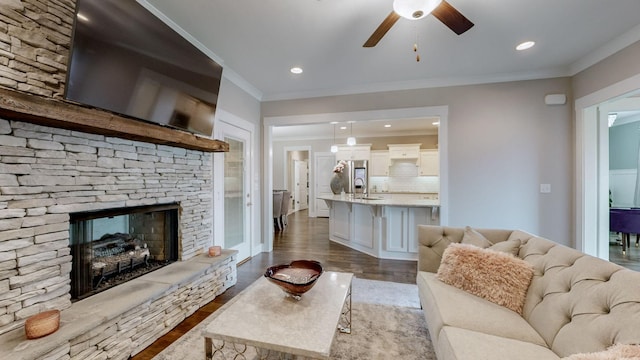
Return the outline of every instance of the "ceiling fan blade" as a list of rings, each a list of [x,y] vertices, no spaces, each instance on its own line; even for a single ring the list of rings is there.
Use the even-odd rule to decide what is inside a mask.
[[[383,21],[364,44],[363,47],[374,47],[383,37],[398,20],[401,16],[397,14],[393,10]]]
[[[475,25],[451,5],[447,1],[443,0],[441,4],[432,11],[433,15],[458,35],[462,34]]]

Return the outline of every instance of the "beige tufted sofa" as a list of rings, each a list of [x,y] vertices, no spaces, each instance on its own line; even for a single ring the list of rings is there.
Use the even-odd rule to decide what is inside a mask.
[[[556,243],[518,230],[476,230],[493,243],[519,238],[522,242],[518,256],[534,266],[534,275],[528,290],[522,315],[442,282],[435,277],[444,250],[450,243],[462,241],[464,229],[438,226],[418,226],[419,252],[417,283],[421,302],[438,360],[453,359],[485,359],[534,360],[559,359],[572,354],[603,351],[614,343],[640,344],[640,272],[635,272]]]

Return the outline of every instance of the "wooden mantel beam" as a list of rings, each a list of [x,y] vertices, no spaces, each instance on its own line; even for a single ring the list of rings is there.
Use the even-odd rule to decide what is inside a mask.
[[[228,144],[222,141],[199,136],[186,132],[128,118],[106,111],[79,105],[66,101],[46,98],[27,94],[8,89],[0,88],[0,117],[9,120],[14,120],[28,122],[40,125],[54,127],[127,139],[208,152],[229,152]]]

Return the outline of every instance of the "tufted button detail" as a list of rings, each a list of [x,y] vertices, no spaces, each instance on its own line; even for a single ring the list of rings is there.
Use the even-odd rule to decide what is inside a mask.
[[[434,247],[430,244],[426,245],[427,248],[431,248]]]

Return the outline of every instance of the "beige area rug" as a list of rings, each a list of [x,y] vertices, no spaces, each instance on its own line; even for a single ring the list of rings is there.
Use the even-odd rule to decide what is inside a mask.
[[[337,333],[331,352],[331,359],[373,359],[436,360],[430,340],[422,310],[420,309],[417,286],[383,281],[366,280],[355,278],[352,285],[352,335]],[[204,341],[201,333],[210,320],[207,318],[156,356],[153,360],[196,359],[204,359]]]

